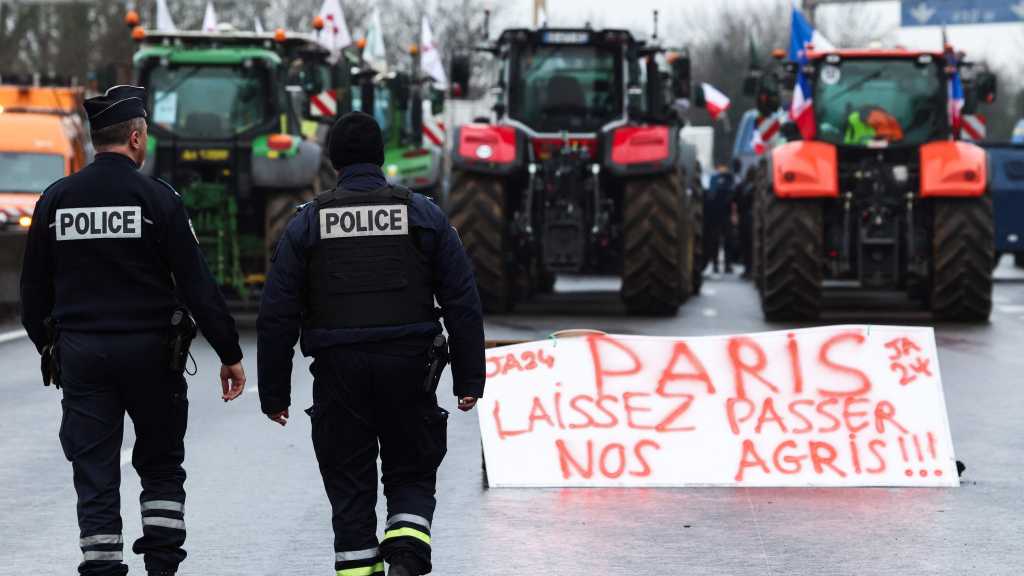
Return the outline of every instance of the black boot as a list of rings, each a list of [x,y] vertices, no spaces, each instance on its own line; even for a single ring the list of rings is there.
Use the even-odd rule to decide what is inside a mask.
[[[397,564],[391,564],[387,573],[388,576],[415,576],[415,574],[408,566],[404,564],[399,563]]]

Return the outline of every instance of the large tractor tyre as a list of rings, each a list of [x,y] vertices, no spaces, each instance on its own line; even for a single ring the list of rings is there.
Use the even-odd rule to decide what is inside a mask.
[[[763,214],[766,200],[765,195],[771,193],[765,182],[759,180],[755,185],[752,213],[752,253],[751,257],[752,271],[751,276],[755,287],[760,295],[763,291],[764,269],[763,265],[764,257],[764,219]]]
[[[980,198],[935,200],[933,206],[932,271],[931,309],[936,318],[945,320],[966,321],[987,321],[992,309],[994,242],[993,215],[991,197],[985,196]]]
[[[656,315],[674,315],[685,300],[692,286],[693,260],[693,232],[691,216],[683,188],[676,174],[641,178],[627,182],[625,192],[623,277],[621,295],[628,311],[633,314]]]
[[[703,285],[703,273],[706,266],[706,257],[704,253],[704,196],[702,187],[697,180],[690,188],[690,210],[692,217],[692,244],[693,256],[691,291],[692,295],[699,295]]]
[[[299,206],[312,200],[315,196],[315,189],[286,190],[268,193],[266,197],[265,214],[265,241],[268,264],[267,268],[269,272],[269,261],[276,249],[277,244],[291,220],[296,214]]]
[[[471,173],[458,172],[454,176],[449,197],[450,221],[460,235],[464,246],[473,264],[478,289],[485,313],[504,313],[512,309],[515,284],[512,269],[507,259],[511,254],[506,223],[504,186],[500,179]]]
[[[533,292],[539,294],[549,294],[554,292],[554,288],[557,278],[555,274],[545,269],[543,264],[539,260],[535,260],[532,276],[533,287]]]
[[[762,309],[766,319],[772,321],[814,320],[819,317],[822,305],[823,266],[824,262],[823,245],[824,228],[822,203],[818,200],[780,200],[767,186],[762,194],[761,225],[761,297]]]

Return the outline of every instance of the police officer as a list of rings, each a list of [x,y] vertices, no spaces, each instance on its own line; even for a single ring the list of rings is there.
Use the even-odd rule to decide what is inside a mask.
[[[173,369],[170,347],[191,325],[181,305],[185,303],[223,364],[220,375],[224,401],[235,399],[243,390],[245,379],[235,325],[200,252],[181,198],[168,184],[138,172],[146,156],[147,130],[144,88],[119,85],[84,102],[97,155],[92,165],[49,186],[37,204],[28,236],[21,282],[23,325],[40,352],[50,345],[56,331],[56,382],[63,387],[63,415],[59,435],[65,455],[72,463],[83,559],[78,568],[81,575],[125,575],[128,570],[123,561],[122,522],[119,509],[120,458],[125,411],[133,420],[136,438],[131,462],[141,478],[142,537],[135,541],[132,551],[143,556],[150,575],[173,575],[185,554],[183,441],[187,422],[186,384],[181,369]]]
[[[470,264],[455,229],[450,226],[443,212],[426,197],[387,183],[381,169],[384,159],[381,130],[373,117],[358,111],[342,116],[331,129],[329,143],[330,160],[339,173],[339,185],[300,209],[278,244],[260,306],[258,348],[259,390],[263,412],[283,426],[288,420],[293,347],[301,334],[302,353],[313,358],[312,440],[332,511],[337,576],[383,575],[385,560],[391,576],[419,575],[431,572],[431,525],[435,504],[436,472],[446,451],[447,412],[439,408],[430,382],[425,382],[432,340],[442,331],[434,305],[435,296],[451,339],[454,387],[461,411],[471,410],[484,389],[483,332],[481,306]],[[375,513],[378,445],[388,514],[382,540],[377,539]]]

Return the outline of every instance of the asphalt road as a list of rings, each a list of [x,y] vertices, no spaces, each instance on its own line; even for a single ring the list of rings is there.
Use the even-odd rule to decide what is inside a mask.
[[[440,472],[440,501],[434,525],[435,574],[517,576],[525,574],[586,575],[1019,574],[1024,564],[1024,416],[1024,274],[1004,263],[995,292],[995,309],[989,325],[937,325],[940,359],[957,457],[968,465],[959,489],[658,489],[486,490],[482,483],[477,417],[456,412],[453,397],[442,398],[452,413],[448,456]],[[226,405],[219,400],[216,357],[204,342],[194,346],[200,374],[190,379],[191,415],[187,440],[188,554],[181,575],[230,576],[331,574],[333,558],[329,511],[309,440],[310,424],[300,409],[310,405],[310,378],[304,361],[295,370],[293,420],[284,430],[260,415],[254,380],[242,400]],[[39,385],[37,356],[29,341],[9,332],[0,326],[0,462],[0,575],[72,575],[80,558],[70,469],[58,445],[59,405],[57,392]],[[755,331],[780,328],[762,321],[754,288],[734,277],[708,278],[705,291],[672,318],[632,318],[625,315],[610,280],[560,281],[558,293],[522,307],[518,314],[488,319],[487,332],[490,338],[541,338],[560,328],[596,328],[611,332],[675,336]],[[929,324],[927,316],[903,303],[870,299],[867,306],[840,298],[845,309],[822,321]],[[122,502],[126,543],[140,534],[137,478],[129,463],[130,431],[124,440]],[[244,332],[247,369],[255,377],[255,333]],[[143,574],[142,559],[128,554],[132,573]]]

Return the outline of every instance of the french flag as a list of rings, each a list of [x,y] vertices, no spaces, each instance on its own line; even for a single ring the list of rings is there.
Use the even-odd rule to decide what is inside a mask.
[[[813,139],[816,135],[816,123],[813,105],[813,97],[810,82],[802,70],[810,62],[807,55],[808,47],[813,45],[816,50],[831,50],[835,47],[822,35],[818,33],[795,5],[792,10],[791,29],[791,39],[788,58],[797,64],[797,77],[793,92],[793,97],[789,112],[790,119],[797,124],[801,134],[805,140]]]
[[[955,138],[959,138],[963,125],[963,120],[962,111],[965,100],[963,88],[958,64],[957,57],[950,45],[946,44],[945,49],[945,55],[947,64],[948,74],[947,90],[948,94],[948,109],[949,121]]]
[[[706,83],[702,83],[702,89],[704,98],[706,105],[706,109],[713,120],[717,120],[729,107],[732,101],[725,94],[710,84]]]

